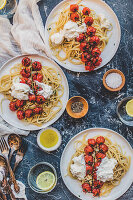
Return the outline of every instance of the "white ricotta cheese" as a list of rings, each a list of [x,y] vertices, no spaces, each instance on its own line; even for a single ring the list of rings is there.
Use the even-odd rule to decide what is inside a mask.
[[[98,15],[98,16],[100,20],[101,29],[102,28],[109,28],[110,27],[110,23],[108,19],[105,18],[105,15],[101,13],[101,14]]]
[[[37,94],[40,95],[44,96],[45,99],[51,98],[50,97],[53,93],[52,87],[46,84],[38,82],[39,81],[35,81],[38,86],[42,88],[42,90],[38,91]]]
[[[55,45],[61,44],[63,41],[65,37],[68,41],[69,41],[79,36],[80,33],[83,33],[87,31],[87,27],[85,23],[82,23],[84,24],[78,26],[78,24],[76,22],[68,21],[64,26],[63,30],[59,31],[61,32],[55,33],[51,36],[51,42]]]
[[[17,99],[22,100],[28,100],[28,97],[29,93],[33,93],[32,92],[29,86],[29,85],[22,83],[20,83],[20,79],[19,77],[15,77],[13,80],[13,84],[11,88],[11,96],[12,96]]]
[[[57,45],[62,43],[64,39],[64,33],[63,35],[60,31],[59,33],[56,33],[51,36],[51,40],[53,44]]]
[[[81,156],[75,157],[72,159],[74,163],[72,165],[71,163],[70,170],[73,176],[78,178],[79,180],[83,180],[86,175],[86,167],[84,158],[84,154],[79,155]]]
[[[83,25],[78,26],[76,22],[68,21],[64,26],[63,32],[64,30],[64,36],[68,41],[73,39],[79,36],[79,34],[87,31],[87,27],[85,23],[81,24]]]
[[[114,169],[116,164],[117,164],[117,160],[113,159],[115,158],[108,159],[106,156],[103,160],[102,158],[102,161],[99,167],[96,168],[98,169],[96,173],[97,175],[97,180],[103,181],[104,182],[108,181],[113,180],[113,173],[114,175],[113,170]]]

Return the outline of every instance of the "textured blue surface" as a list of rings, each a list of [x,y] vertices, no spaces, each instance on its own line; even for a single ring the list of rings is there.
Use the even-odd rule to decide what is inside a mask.
[[[124,97],[129,96],[133,96],[133,60],[132,56],[133,52],[133,14],[132,16],[133,8],[133,0],[105,0],[115,12],[120,22],[122,34],[121,42],[118,50],[116,54],[112,60],[103,68],[91,73],[74,73],[64,69],[63,70],[67,77],[70,88],[70,97],[76,95],[81,95],[88,101],[89,105],[89,112],[83,119],[77,120],[70,118],[65,111],[61,118],[57,122],[53,124],[53,127],[57,128],[61,133],[63,141],[59,149],[53,153],[47,154],[40,150],[37,144],[36,139],[37,132],[33,132],[27,137],[25,139],[28,143],[28,148],[25,156],[23,161],[18,168],[16,172],[16,177],[20,180],[25,183],[26,187],[26,192],[28,200],[44,200],[42,199],[51,200],[77,200],[77,198],[72,195],[65,186],[62,180],[60,172],[60,158],[63,150],[68,141],[75,135],[79,132],[85,129],[95,127],[100,127],[109,128],[113,130],[118,132],[126,138],[133,148],[133,128],[127,126],[123,124],[118,118],[116,114],[116,106]],[[39,195],[32,191],[29,187],[27,182],[27,178],[28,172],[32,166],[41,161],[46,161],[51,163],[56,168],[58,175],[58,183],[56,187],[50,194],[44,195]],[[119,92],[112,93],[107,91],[103,86],[102,82],[102,78],[104,74],[107,70],[113,68],[121,70],[125,75],[126,79],[126,83],[123,89]],[[45,0],[38,3],[44,23],[45,25],[46,17],[54,7],[54,6],[60,2],[60,0]],[[118,200],[133,200],[133,184],[131,188]]]

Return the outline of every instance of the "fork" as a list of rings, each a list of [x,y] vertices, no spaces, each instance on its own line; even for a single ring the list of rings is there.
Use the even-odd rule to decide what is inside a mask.
[[[1,137],[0,142],[0,148],[1,152],[4,156],[6,159],[10,175],[10,176],[12,180],[13,186],[14,184],[14,189],[16,193],[19,193],[20,189],[20,187],[19,187],[17,182],[15,178],[14,172],[13,172],[8,159],[9,151],[8,145],[7,144],[4,138],[5,137]]]

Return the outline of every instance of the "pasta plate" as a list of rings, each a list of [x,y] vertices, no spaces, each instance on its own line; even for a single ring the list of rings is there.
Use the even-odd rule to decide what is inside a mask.
[[[131,185],[133,181],[132,167],[133,163],[133,150],[132,148],[125,138],[118,133],[112,130],[104,128],[89,128],[91,129],[87,129],[79,133],[70,140],[66,146],[62,154],[60,165],[61,173],[63,180],[68,189],[77,197],[80,199],[84,200],[89,200],[93,198],[97,200],[114,200],[118,198],[122,195],[128,190]],[[131,157],[131,162],[130,167],[128,171],[124,177],[122,179],[119,185],[113,188],[111,192],[108,196],[97,197],[93,197],[93,195],[89,193],[86,193],[86,194],[82,191],[81,182],[80,182],[76,179],[74,179],[67,175],[67,168],[72,156],[75,152],[74,143],[78,140],[82,140],[83,136],[85,135],[88,134],[87,137],[87,139],[95,137],[100,135],[106,137],[108,137],[111,141],[115,143],[116,142],[119,144],[123,151],[126,155]]]
[[[16,57],[10,60],[6,63],[3,66],[0,70],[0,78],[7,74],[9,74],[11,68],[16,64],[21,63],[21,60],[26,56],[28,56],[31,60],[35,61],[39,61],[41,62],[43,66],[47,66],[51,67],[57,71],[60,75],[62,79],[62,84],[64,88],[64,92],[63,96],[60,97],[60,99],[62,103],[62,107],[58,113],[51,119],[47,122],[43,123],[41,126],[37,126],[33,124],[28,123],[24,121],[19,120],[16,115],[16,113],[11,111],[9,108],[9,100],[3,97],[5,96],[1,93],[0,94],[0,100],[1,104],[0,109],[0,114],[3,119],[10,124],[18,128],[26,130],[38,130],[42,128],[45,128],[50,125],[54,123],[63,113],[65,109],[69,96],[69,88],[67,80],[65,75],[59,66],[53,61],[44,56],[36,55],[32,54],[34,55],[24,55]]]
[[[108,43],[103,51],[101,55],[102,61],[102,63],[97,67],[93,70],[96,70],[104,66],[105,65],[112,59],[116,52],[118,48],[120,42],[121,32],[119,22],[117,17],[113,11],[104,1],[100,0],[94,0],[96,1],[90,0],[82,0],[82,4],[89,7],[91,9],[95,11],[97,15],[98,14],[103,13],[105,16],[111,23],[113,27],[113,29],[111,33],[111,36]],[[64,61],[60,61],[54,54],[53,50],[51,50],[49,42],[49,38],[50,34],[49,27],[50,25],[58,20],[59,14],[63,8],[66,2],[70,4],[76,3],[78,1],[72,0],[65,0],[60,3],[52,10],[47,19],[45,27],[45,35],[46,41],[45,41],[48,48],[49,53],[52,54],[52,58],[59,64],[63,67],[69,70],[77,72],[88,72],[88,71],[84,69],[84,64],[76,65],[69,62],[68,59]],[[62,56],[63,58],[63,53]]]

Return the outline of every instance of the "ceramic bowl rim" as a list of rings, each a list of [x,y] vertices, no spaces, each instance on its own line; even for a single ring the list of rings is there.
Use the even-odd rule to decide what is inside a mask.
[[[55,150],[58,149],[61,144],[62,140],[62,137],[59,131],[55,128],[51,126],[50,126],[48,127],[47,127],[43,129],[42,129],[38,132],[37,139],[37,143],[39,147],[43,150],[47,152],[50,152]],[[43,131],[48,130],[46,129],[51,129],[55,131],[56,132],[58,136],[58,140],[57,144],[53,147],[49,148],[47,148],[42,145],[41,146],[40,140],[40,136]]]
[[[27,176],[28,180],[28,184],[33,191],[37,193],[44,194],[46,194],[50,192],[56,187],[57,183],[57,173],[55,167],[51,164],[47,162],[40,162],[38,163],[31,168],[28,173],[28,178]],[[42,165],[40,164],[46,165],[50,167],[51,167],[52,171],[53,170],[55,177],[55,182],[54,187],[51,187],[53,188],[48,191],[42,191],[44,190],[41,191],[36,191],[38,190],[34,189],[34,186],[33,188],[29,180],[30,175],[32,170],[38,166],[38,165]]]

